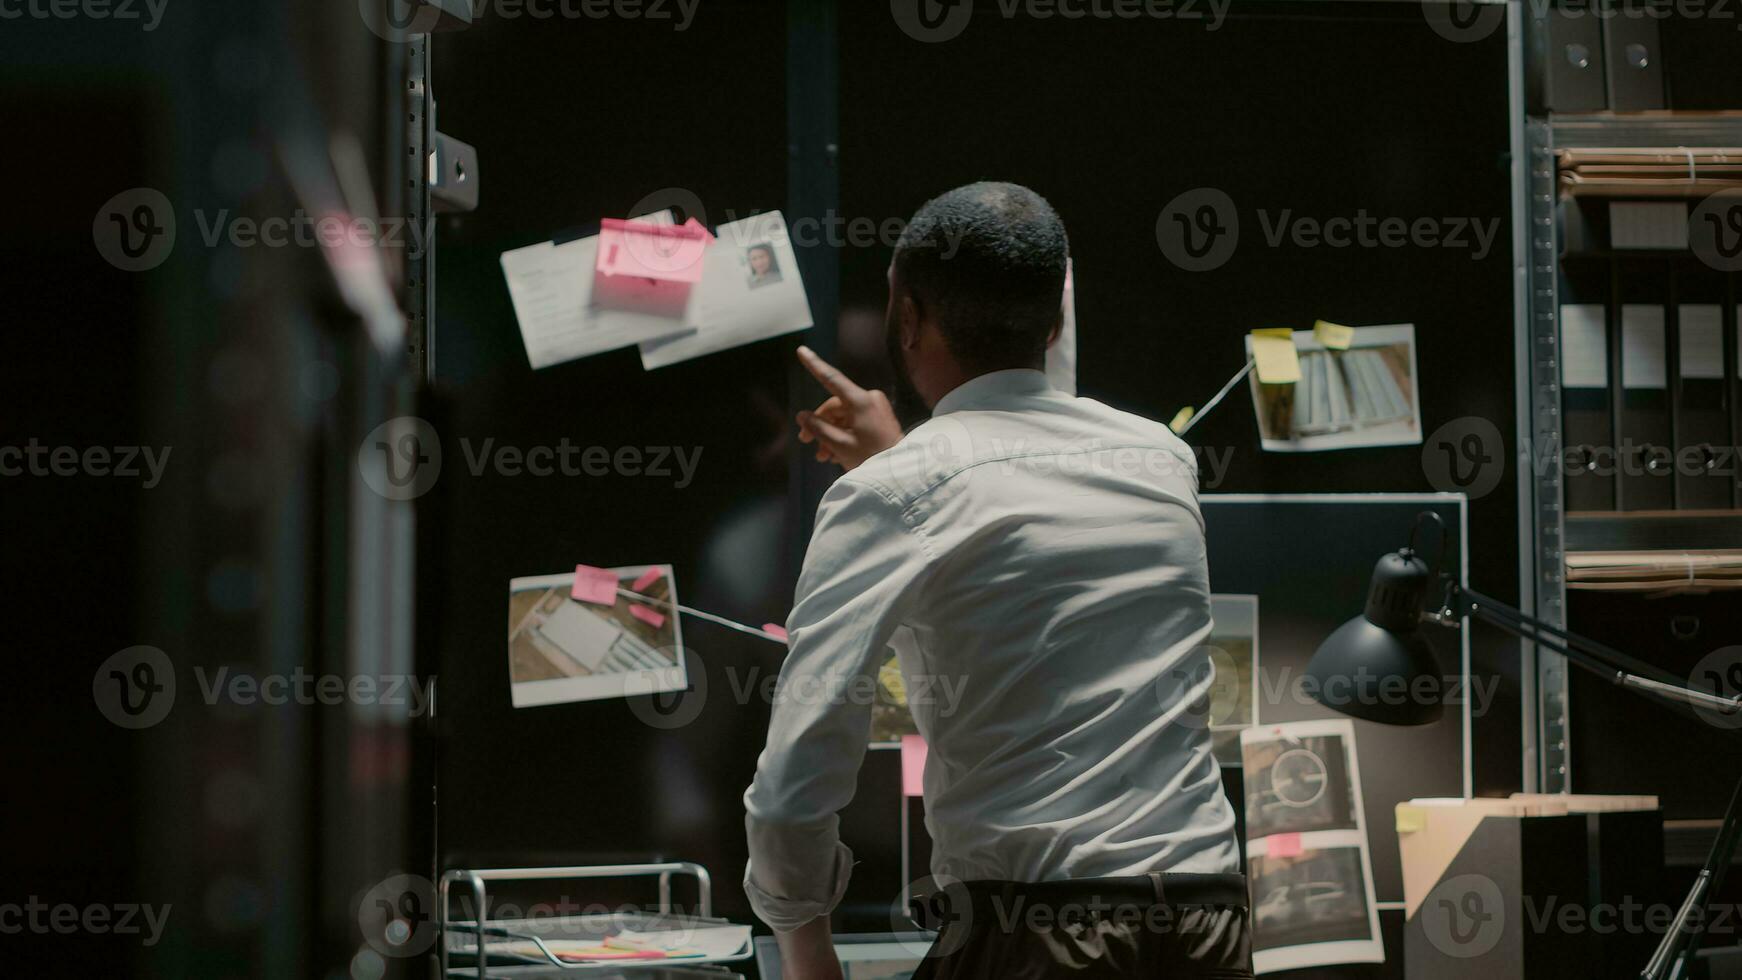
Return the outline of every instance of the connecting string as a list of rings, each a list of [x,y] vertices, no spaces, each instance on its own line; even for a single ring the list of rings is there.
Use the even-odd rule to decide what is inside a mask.
[[[658,605],[670,609],[751,635],[784,645],[788,642],[786,638],[766,630],[753,627],[685,605],[674,603],[667,599],[643,595],[624,588],[620,587],[616,590],[618,595],[640,602]]]
[[[1249,359],[1243,367],[1197,412],[1182,426],[1176,434],[1182,437],[1222,401],[1233,388],[1252,371],[1255,365],[1255,359]]]

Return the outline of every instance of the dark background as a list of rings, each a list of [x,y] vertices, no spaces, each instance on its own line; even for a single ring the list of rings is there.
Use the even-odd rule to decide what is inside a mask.
[[[447,224],[442,235],[435,346],[446,466],[462,462],[458,443],[703,446],[698,480],[682,491],[654,478],[567,479],[443,472],[439,572],[422,594],[437,605],[442,717],[438,782],[439,865],[453,867],[683,858],[713,870],[719,911],[745,921],[741,802],[765,734],[768,705],[732,692],[779,669],[780,649],[691,619],[684,631],[708,686],[696,721],[672,731],[651,727],[621,701],[510,709],[504,635],[506,580],[574,566],[672,561],[686,601],[752,623],[785,618],[795,563],[820,486],[796,460],[786,410],[821,398],[788,367],[798,341],[829,351],[865,383],[880,383],[880,334],[889,243],[809,248],[807,279],[817,329],[647,373],[629,349],[531,373],[526,364],[497,255],[626,210],[662,187],[693,190],[711,222],[778,207],[795,219],[904,219],[930,195],[974,179],[1009,179],[1037,188],[1057,207],[1073,237],[1082,393],[1159,419],[1204,400],[1244,361],[1240,337],[1253,327],[1414,322],[1417,328],[1425,431],[1470,414],[1514,430],[1505,39],[1450,45],[1426,26],[1416,5],[1243,4],[1217,30],[1183,21],[1004,20],[985,4],[959,38],[927,45],[902,34],[882,4],[842,5],[838,27],[838,102],[825,97],[830,50],[796,42],[777,6],[708,4],[684,33],[650,23],[486,21],[436,44],[441,127],[482,148],[487,171],[481,210]],[[1417,446],[1289,456],[1259,453],[1249,398],[1241,388],[1190,435],[1192,444],[1233,455],[1225,479],[1205,491],[1431,491]],[[1454,249],[1304,249],[1266,244],[1257,211],[1309,216],[1456,217],[1499,222],[1493,251],[1479,260]],[[839,926],[881,932],[901,888],[896,753],[872,753],[843,831],[861,860]],[[1156,218],[1175,194],[1204,185],[1228,192],[1241,212],[1241,245],[1226,266],[1204,274],[1177,270],[1156,246]],[[1479,642],[1475,670],[1503,677],[1499,706],[1476,729],[1476,791],[1504,794],[1520,782],[1515,644]],[[1516,595],[1516,492],[1510,475],[1470,508],[1472,579],[1497,596]],[[838,155],[787,135],[830,131],[812,115],[838,105]],[[1367,567],[1336,568],[1346,614],[1358,612]],[[1407,536],[1407,520],[1373,535],[1394,548]]]
[[[647,725],[620,701],[513,711],[508,707],[504,608],[507,579],[589,564],[673,561],[685,600],[753,623],[782,618],[825,470],[802,462],[790,440],[790,411],[821,396],[791,365],[791,337],[644,374],[632,350],[529,372],[497,261],[499,253],[619,213],[661,187],[691,189],[715,222],[777,207],[794,217],[905,218],[930,195],[972,178],[1022,180],[1051,198],[1074,236],[1083,393],[1160,418],[1203,400],[1241,363],[1240,336],[1252,327],[1415,322],[1427,429],[1469,415],[1514,431],[1505,40],[1453,45],[1427,29],[1417,3],[1241,2],[1225,23],[1003,19],[984,1],[962,37],[923,45],[897,30],[884,3],[706,1],[686,32],[650,20],[506,20],[493,15],[434,44],[441,129],[480,148],[485,189],[478,213],[443,219],[432,399],[450,468],[418,509],[427,533],[423,643],[441,681],[434,855],[411,869],[683,857],[713,869],[721,912],[745,921],[740,793],[750,778],[769,709],[731,693],[776,671],[780,649],[696,621],[685,632],[710,691],[698,721],[672,732]],[[7,327],[0,331],[0,445],[174,445],[169,483],[154,492],[118,478],[0,479],[4,572],[8,805],[0,822],[1,902],[175,903],[167,946],[148,957],[125,936],[9,937],[6,965],[34,976],[115,974],[149,958],[160,975],[310,976],[343,966],[357,945],[356,899],[381,873],[347,848],[430,824],[427,781],[413,786],[412,820],[359,815],[355,794],[414,783],[389,758],[355,770],[321,761],[318,723],[177,711],[176,722],[144,734],[120,731],[93,708],[92,670],[114,651],[144,642],[197,662],[335,666],[348,618],[342,509],[360,435],[298,399],[300,369],[338,362],[350,398],[360,370],[309,324],[332,312],[311,301],[283,302],[293,259],[199,249],[193,215],[270,198],[265,215],[289,212],[275,153],[289,115],[275,99],[314,90],[330,125],[377,147],[374,114],[398,112],[370,83],[380,45],[345,2],[313,19],[274,1],[177,5],[151,36],[122,23],[9,21],[0,32],[0,96],[11,149],[0,163],[10,205],[0,240]],[[1726,780],[1709,778],[1709,730],[1679,726],[1641,701],[1583,680],[1574,686],[1575,789],[1663,794],[1672,815],[1713,815]],[[1259,452],[1248,400],[1237,392],[1190,440],[1234,455],[1221,492],[1425,491],[1417,447],[1287,457]],[[1323,218],[1351,214],[1501,219],[1497,251],[1480,261],[1445,250],[1267,249],[1255,217],[1261,207]],[[801,337],[873,383],[887,244],[808,249],[804,271],[819,326]],[[566,437],[578,445],[702,447],[697,482],[471,477],[460,442],[545,446]],[[898,889],[895,754],[872,753],[843,828],[864,863],[843,927],[873,929]],[[92,249],[92,217],[113,194],[140,185],[163,189],[176,203],[186,244],[156,273],[126,274]],[[1243,245],[1222,269],[1188,274],[1167,263],[1154,241],[1157,212],[1178,193],[1205,185],[1229,192],[1242,211]],[[1679,109],[1742,107],[1735,31],[1673,21],[1664,26],[1667,91]],[[1708,612],[1701,640],[1669,645],[1664,623],[1691,603],[1573,597],[1574,624],[1682,670],[1712,637],[1737,631]],[[1521,781],[1514,646],[1477,629],[1475,670],[1503,676],[1501,707],[1475,730],[1475,791],[1509,793]],[[1472,585],[1504,599],[1517,595],[1516,509],[1512,471],[1470,509]],[[298,409],[317,437],[216,397],[210,368],[234,343],[262,365],[258,390]],[[222,451],[292,459],[292,478],[261,466],[258,498],[239,510],[218,499],[208,478]],[[213,607],[208,574],[228,562],[259,560],[272,576],[245,617]],[[238,765],[259,778],[247,800],[212,799],[210,787]],[[251,538],[313,542],[287,562]]]

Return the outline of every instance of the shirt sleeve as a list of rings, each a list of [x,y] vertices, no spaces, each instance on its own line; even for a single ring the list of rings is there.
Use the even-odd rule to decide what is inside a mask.
[[[789,932],[833,910],[846,890],[853,856],[838,836],[838,814],[852,799],[868,738],[878,662],[928,562],[919,532],[909,527],[898,504],[874,487],[845,476],[833,485],[822,501],[787,625],[790,649],[780,673],[767,740],[745,800],[749,855],[743,886],[757,915],[778,932]]]

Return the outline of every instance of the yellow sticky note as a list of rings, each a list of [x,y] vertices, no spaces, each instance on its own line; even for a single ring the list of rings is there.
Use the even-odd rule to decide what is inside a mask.
[[[1192,406],[1186,406],[1179,410],[1169,423],[1169,429],[1176,434],[1180,433],[1193,416],[1195,411]]]
[[[1418,832],[1424,829],[1426,821],[1424,812],[1421,808],[1400,803],[1396,808],[1395,815],[1397,833],[1402,834]]]
[[[1354,338],[1354,328],[1321,320],[1317,320],[1314,326],[1314,335],[1316,340],[1327,349],[1338,350],[1348,350]]]
[[[1287,328],[1271,328],[1251,331],[1251,344],[1259,381],[1266,384],[1290,384],[1298,382],[1301,377],[1297,351],[1294,345],[1292,331]]]

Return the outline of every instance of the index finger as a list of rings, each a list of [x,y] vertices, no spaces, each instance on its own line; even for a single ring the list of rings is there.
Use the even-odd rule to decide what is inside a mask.
[[[807,347],[802,345],[796,349],[799,360],[827,391],[845,401],[857,402],[865,397],[865,391]]]

